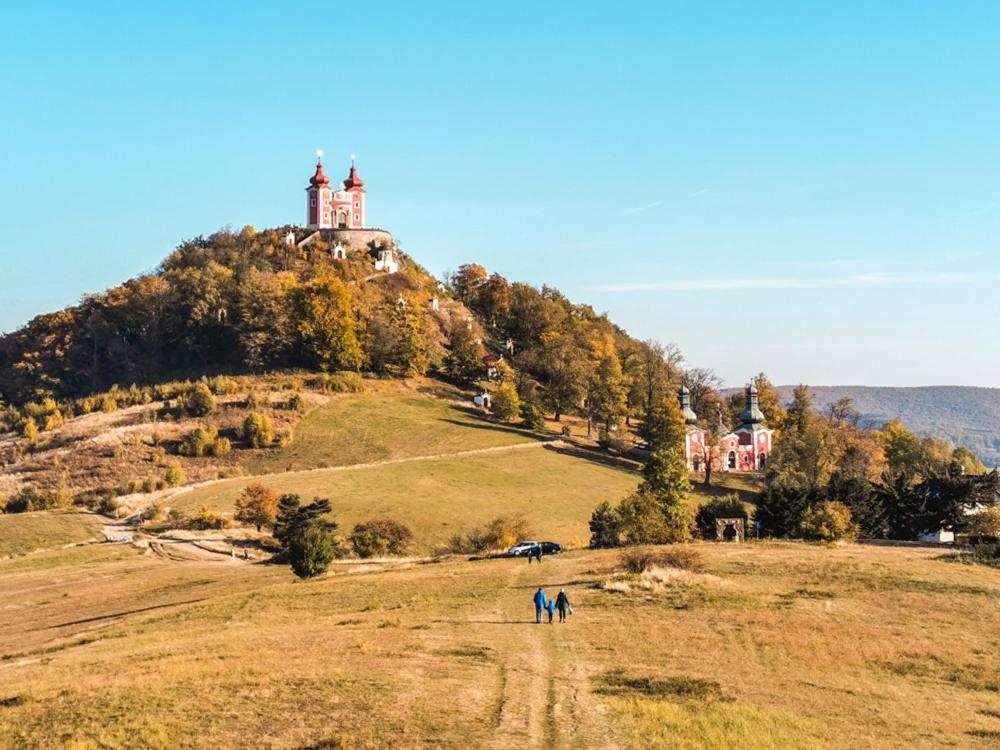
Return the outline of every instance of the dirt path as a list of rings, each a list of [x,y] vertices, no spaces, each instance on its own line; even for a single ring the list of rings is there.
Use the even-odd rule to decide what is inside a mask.
[[[617,748],[610,732],[604,706],[591,693],[592,668],[584,661],[571,620],[565,624],[545,622],[535,625],[531,601],[536,585],[544,586],[548,595],[553,598],[559,590],[546,585],[547,580],[559,580],[559,560],[550,558],[543,567],[515,564],[509,567],[507,585],[499,606],[487,618],[511,629],[509,637],[498,643],[495,650],[499,666],[499,696],[497,700],[496,726],[491,747],[505,750],[511,747],[544,748]]]

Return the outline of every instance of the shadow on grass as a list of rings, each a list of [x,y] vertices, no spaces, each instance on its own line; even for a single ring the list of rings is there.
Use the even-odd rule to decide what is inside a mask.
[[[693,488],[696,490],[697,494],[713,498],[736,494],[742,502],[756,503],[759,496],[758,491],[734,487],[729,487],[718,484],[711,484],[707,485],[700,481],[692,481]]]
[[[575,446],[548,445],[545,449],[564,455],[577,458],[620,470],[635,474],[639,474],[640,468],[634,461],[607,453],[600,449],[592,449]]]
[[[492,422],[488,422],[478,415],[474,415],[478,421],[472,422],[457,419],[445,418],[440,421],[466,428],[485,430],[519,435],[529,439],[541,441],[553,439],[549,436],[543,435],[524,429]]]
[[[114,619],[161,609],[180,606],[202,602],[206,598],[200,598],[182,601],[149,606],[115,613],[70,621],[41,628],[47,630]]]

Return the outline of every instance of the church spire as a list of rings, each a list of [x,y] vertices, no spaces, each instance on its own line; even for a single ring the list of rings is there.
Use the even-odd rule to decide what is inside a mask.
[[[746,399],[746,405],[740,416],[741,426],[746,426],[755,430],[763,426],[765,418],[758,405],[758,390],[755,385],[751,383],[747,386],[745,391]]]
[[[684,416],[686,425],[692,426],[696,424],[698,417],[691,407],[690,400],[690,391],[686,386],[682,386],[679,392],[679,397],[681,409]]]

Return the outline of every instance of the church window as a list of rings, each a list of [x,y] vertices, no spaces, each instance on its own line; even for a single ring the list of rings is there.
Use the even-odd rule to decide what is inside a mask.
[[[728,455],[728,469],[735,469],[737,466],[737,457],[735,451],[730,451]]]
[[[316,200],[314,196],[311,200],[311,207],[315,207],[316,205]]]

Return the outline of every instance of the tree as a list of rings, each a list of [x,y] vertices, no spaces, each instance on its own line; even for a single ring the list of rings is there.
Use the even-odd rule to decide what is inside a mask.
[[[337,523],[325,517],[332,511],[329,499],[314,498],[314,502],[306,505],[302,505],[299,495],[287,494],[280,496],[278,504],[278,510],[273,529],[273,535],[283,547],[288,548],[294,538],[308,527],[318,524],[323,526],[332,532],[337,528]]]
[[[40,434],[36,423],[34,419],[30,417],[24,421],[22,429],[22,435],[29,447],[33,448],[38,445]]]
[[[592,347],[593,365],[587,388],[587,396],[588,436],[593,420],[601,423],[606,434],[627,413],[627,382],[623,375],[621,365],[615,350],[613,337],[606,335]]]
[[[255,526],[258,532],[265,526],[273,526],[276,520],[279,509],[279,497],[274,491],[262,484],[251,484],[246,487],[235,502],[235,520]]]
[[[800,522],[800,531],[805,538],[828,542],[840,540],[856,540],[859,531],[858,527],[854,522],[849,508],[842,503],[835,501],[825,501],[813,507],[807,508]]]
[[[681,506],[691,490],[691,486],[681,447],[662,448],[653,452],[649,457],[643,470],[643,480],[639,487],[640,491],[648,492],[664,506]]]
[[[357,339],[357,325],[352,311],[350,291],[332,270],[321,266],[312,278],[297,285],[293,290],[292,297],[300,346],[306,358],[323,369],[338,370],[358,370],[363,360],[362,351]]]
[[[609,502],[603,501],[593,512],[589,524],[591,535],[589,547],[597,549],[618,547],[620,543],[621,527],[621,518],[617,510]]]
[[[450,377],[461,383],[472,384],[481,379],[484,374],[484,366],[482,358],[482,348],[470,327],[463,321],[457,321],[452,325],[448,342],[448,349],[445,359],[445,370]]]
[[[703,538],[711,540],[716,539],[716,519],[738,518],[743,519],[745,532],[749,532],[750,516],[746,507],[737,494],[731,493],[722,497],[713,498],[701,505],[698,510],[695,518],[695,522]]]
[[[577,406],[585,392],[587,369],[586,359],[576,338],[571,333],[551,331],[542,335],[539,356],[539,367],[544,387],[543,391],[545,399],[553,409],[555,421],[560,421],[562,413]]]
[[[951,461],[953,465],[953,473],[964,474],[982,474],[986,473],[986,468],[976,455],[966,447],[958,447],[954,449],[951,457]]]
[[[690,539],[690,519],[684,507],[680,505],[664,506],[660,499],[641,489],[624,498],[618,508],[622,541],[627,545],[650,544],[669,544]]]
[[[451,289],[460,300],[468,306],[473,307],[475,298],[480,286],[487,280],[487,270],[479,264],[462,264],[457,272],[452,275],[448,281]]]
[[[174,462],[167,470],[165,474],[165,481],[168,486],[175,487],[183,484],[186,480],[186,476],[180,464]]]
[[[324,526],[312,524],[308,526],[291,540],[289,547],[289,559],[294,573],[301,578],[309,578],[323,574],[328,568],[330,563],[336,555],[336,546],[330,530]]]
[[[508,422],[515,420],[519,416],[521,408],[521,402],[514,382],[507,381],[500,384],[492,394],[491,407],[493,413],[498,419]]]

